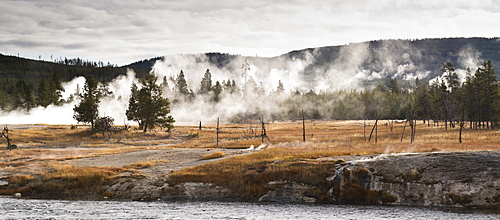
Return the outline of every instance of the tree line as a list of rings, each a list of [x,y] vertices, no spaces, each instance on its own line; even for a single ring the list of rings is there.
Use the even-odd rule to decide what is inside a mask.
[[[264,115],[271,120],[297,120],[304,116],[309,119],[342,120],[377,119],[422,119],[428,123],[443,122],[445,127],[464,126],[466,120],[470,128],[495,128],[500,118],[499,89],[498,82],[491,60],[485,60],[474,72],[468,68],[465,79],[460,80],[452,62],[445,62],[440,70],[442,77],[427,83],[419,80],[399,82],[396,78],[389,79],[370,90],[345,90],[316,92],[311,90],[306,92],[295,91],[285,92],[285,86],[280,80],[276,89],[267,92],[262,83],[256,83],[252,77],[248,77],[243,85],[238,85],[234,79],[213,82],[211,72],[207,68],[196,92],[187,85],[186,76],[182,69],[176,77],[158,79],[150,74],[143,78],[140,84],[131,86],[132,94],[126,116],[130,120],[136,120],[144,131],[160,125],[170,128],[174,119],[168,115],[172,106],[189,103],[196,107],[201,99],[204,105],[217,106],[223,99],[231,97],[251,105],[247,110],[227,117],[233,122],[241,122],[248,119],[257,120]],[[87,81],[81,94],[77,93],[65,100],[60,99],[63,88],[57,73],[51,77],[41,79],[36,86],[37,90],[27,81],[20,79],[13,83],[9,80],[0,79],[0,106],[2,110],[30,109],[37,106],[60,105],[77,99],[81,101],[75,108],[75,120],[93,125],[99,117],[97,110],[99,99],[110,94],[105,82],[100,83],[90,75],[86,76]],[[268,108],[259,104],[265,103],[274,107]],[[155,106],[151,112],[146,106]],[[138,103],[149,103],[143,105]]]
[[[28,111],[35,107],[41,106],[45,107],[51,104],[58,105],[63,104],[69,100],[62,100],[59,95],[62,91],[61,82],[67,82],[79,76],[93,75],[96,80],[103,83],[109,82],[118,76],[125,74],[128,68],[133,69],[137,76],[142,78],[150,73],[143,68],[131,66],[127,67],[121,67],[100,61],[90,61],[79,58],[65,58],[55,59],[55,62],[40,61],[21,58],[13,56],[8,56],[0,54],[0,111],[6,111],[19,110],[23,109]]]
[[[379,84],[373,90],[350,91],[342,90],[317,93],[311,90],[303,93],[296,91],[286,94],[284,85],[280,80],[276,89],[267,93],[261,83],[257,84],[250,76],[244,86],[237,85],[234,79],[213,82],[208,68],[200,82],[199,90],[195,92],[188,86],[183,70],[174,78],[168,80],[165,76],[160,83],[155,76],[149,75],[141,81],[141,88],[134,84],[131,89],[132,93],[126,115],[129,120],[136,120],[144,131],[160,124],[171,129],[173,118],[169,114],[170,100],[173,100],[172,105],[190,103],[194,108],[199,107],[201,99],[203,105],[217,105],[221,100],[230,97],[235,98],[254,106],[244,111],[228,117],[233,122],[242,122],[246,120],[259,120],[264,114],[271,120],[298,120],[303,117],[319,120],[323,119],[334,120],[390,119],[411,120],[421,119],[428,124],[433,123],[444,123],[445,128],[459,126],[464,127],[466,120],[470,128],[495,128],[500,118],[499,85],[491,61],[487,60],[480,65],[474,73],[469,68],[465,78],[462,83],[452,62],[445,62],[440,70],[442,77],[436,79],[429,83],[423,83],[417,78],[414,82],[406,81],[400,82],[395,78]],[[91,123],[98,117],[95,112],[85,120],[74,116],[79,121]],[[265,107],[259,107],[259,103],[271,104],[277,106],[271,110]],[[82,97],[82,101],[87,100],[90,104],[98,102],[94,99]],[[81,111],[75,106],[75,112]],[[172,89],[168,82],[173,83]]]
[[[272,91],[266,91],[262,84],[258,84],[250,77],[243,86],[236,85],[235,79],[212,82],[210,70],[207,69],[201,81],[198,91],[192,91],[187,84],[183,70],[173,79],[168,80],[164,77],[160,86],[166,96],[173,100],[173,105],[184,102],[199,103],[200,97],[205,105],[215,105],[223,99],[232,96],[244,101],[249,99],[253,107],[230,117],[235,123],[245,119],[257,120],[265,114],[272,120],[297,120],[301,118],[303,110],[306,117],[312,119],[344,120],[377,119],[421,119],[428,123],[444,123],[445,129],[467,121],[470,128],[494,128],[500,120],[499,85],[491,60],[485,60],[474,72],[468,67],[465,79],[460,79],[455,68],[451,62],[445,62],[439,70],[442,75],[429,83],[419,80],[399,82],[396,78],[389,79],[370,90],[345,90],[316,92],[311,90],[306,92],[292,91],[285,95],[285,86],[280,80],[276,89]],[[264,107],[259,107],[258,103],[270,103],[276,107],[271,109]],[[167,81],[173,82],[172,89]]]

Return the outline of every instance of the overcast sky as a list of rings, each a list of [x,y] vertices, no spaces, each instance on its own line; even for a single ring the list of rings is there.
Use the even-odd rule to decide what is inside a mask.
[[[88,60],[109,62],[120,65],[158,56],[182,53],[220,52],[253,56],[275,56],[295,50],[313,47],[339,45],[379,39],[396,39],[450,37],[500,37],[500,0],[318,0],[245,0],[164,0],[109,0],[89,1],[67,0],[0,0],[0,53],[38,59],[40,55],[45,60],[62,57],[78,57]]]

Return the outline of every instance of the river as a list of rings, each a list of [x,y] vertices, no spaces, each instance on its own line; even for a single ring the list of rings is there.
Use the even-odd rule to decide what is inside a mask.
[[[418,207],[361,206],[312,205],[296,204],[278,204],[211,202],[127,202],[111,201],[80,201],[19,199],[0,197],[1,208],[0,213],[0,219],[500,219],[500,214],[496,213],[464,211],[457,209],[441,209]]]

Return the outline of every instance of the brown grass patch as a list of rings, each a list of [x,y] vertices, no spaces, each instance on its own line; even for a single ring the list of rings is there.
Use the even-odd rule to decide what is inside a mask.
[[[288,181],[305,183],[320,188],[326,188],[326,177],[332,174],[335,161],[328,161],[309,163],[301,161],[309,158],[294,157],[293,150],[281,148],[270,148],[257,153],[235,157],[185,169],[170,175],[168,181],[169,183],[192,182],[206,182],[211,183],[228,188],[237,193],[241,198],[246,199],[254,200],[260,197],[272,187],[268,183],[272,181]]]
[[[226,156],[226,154],[224,152],[220,151],[216,152],[211,154],[205,155],[200,159],[203,160],[207,160],[219,158]]]
[[[43,197],[54,198],[79,198],[95,194],[103,193],[103,187],[111,181],[116,174],[123,172],[130,171],[122,168],[110,168],[88,167],[75,167],[64,165],[62,166],[52,166],[44,172],[37,174],[40,176],[25,186],[30,188],[30,192],[34,195],[43,195]]]
[[[124,168],[131,169],[142,169],[154,166],[155,165],[151,162],[136,162],[138,163],[134,163],[127,165],[125,165]]]
[[[392,132],[383,120],[378,126],[377,144],[374,137],[368,142],[368,136],[374,121],[367,121],[367,126],[363,128],[363,121],[306,121],[306,143],[302,142],[302,122],[282,122],[266,124],[268,138],[264,141],[270,148],[248,155],[234,157],[178,171],[170,176],[169,181],[173,183],[191,181],[212,183],[231,189],[243,198],[255,199],[273,187],[267,184],[271,181],[293,181],[312,185],[321,191],[327,187],[325,177],[331,175],[337,158],[328,159],[332,157],[394,153],[453,151],[500,150],[500,146],[497,142],[500,135],[500,130],[477,130],[465,129],[463,136],[463,143],[458,143],[458,128],[431,127],[418,121],[414,144],[409,142],[410,129],[406,127],[403,141],[401,141],[404,123],[396,123]],[[134,129],[115,133],[109,138],[90,132],[87,125],[72,129],[68,126],[36,126],[24,129],[11,129],[11,137],[20,149],[0,153],[0,168],[7,172],[16,173],[36,173],[45,179],[44,187],[37,185],[34,189],[44,188],[65,191],[67,187],[85,187],[83,181],[88,181],[93,185],[105,183],[126,169],[114,168],[74,168],[51,164],[72,159],[152,149],[185,148],[224,148],[245,149],[251,145],[258,146],[262,143],[261,137],[251,137],[260,134],[260,127],[257,123],[249,124],[222,124],[219,134],[219,143],[216,147],[216,132],[214,123],[199,128],[195,126],[178,126],[171,133],[161,132],[144,133]],[[160,161],[148,161],[130,165],[126,168],[139,169],[160,163]],[[32,175],[36,179],[29,181],[25,179],[28,185],[37,181],[38,176]],[[3,137],[0,141],[0,147],[6,144]],[[416,174],[407,178],[415,179],[420,177]],[[17,177],[22,184],[22,177]]]
[[[333,173],[334,166],[337,159],[327,160],[317,160],[323,158],[329,158],[358,155],[368,155],[388,153],[428,152],[443,151],[459,151],[500,150],[500,146],[495,141],[500,134],[500,130],[465,130],[463,135],[464,143],[458,144],[458,128],[451,128],[447,130],[418,123],[414,144],[409,142],[409,129],[407,128],[402,142],[401,137],[404,124],[396,124],[391,132],[389,127],[381,123],[378,129],[377,144],[374,136],[370,142],[367,141],[373,121],[364,130],[362,121],[346,122],[332,122],[320,121],[306,123],[306,142],[302,142],[302,124],[295,122],[266,124],[268,136],[273,144],[270,148],[248,155],[234,157],[223,160],[186,169],[176,172],[169,177],[169,183],[192,182],[206,182],[225,187],[230,189],[244,199],[257,199],[273,187],[267,184],[271,181],[291,181],[308,184],[318,188],[320,192],[326,193],[329,186],[325,179]],[[232,129],[237,130],[243,128],[221,127],[223,132],[220,136],[226,148],[232,142],[240,144],[244,142],[246,148],[252,144],[256,146],[260,144],[260,138],[254,138],[238,139],[236,132],[227,132]],[[207,129],[199,132],[199,136],[196,140],[197,143],[207,142],[208,137],[215,137],[215,130]],[[361,194],[369,204],[376,204],[377,192],[366,191]],[[344,201],[359,203],[354,197],[346,196]],[[415,179],[419,177],[417,173],[407,177]],[[359,175],[369,172],[365,170],[358,170]],[[351,185],[352,190],[356,191],[359,186]],[[392,201],[392,198],[387,198],[387,202]]]
[[[29,182],[35,179],[35,178],[30,175],[15,175],[11,176],[8,182],[9,182],[9,184],[25,185]]]

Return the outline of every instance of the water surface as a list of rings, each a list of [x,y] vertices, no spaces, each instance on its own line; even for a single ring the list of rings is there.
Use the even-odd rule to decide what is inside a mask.
[[[417,207],[358,206],[315,205],[293,204],[232,203],[220,202],[130,202],[108,201],[77,201],[55,200],[37,200],[0,197],[0,219],[7,219],[500,219],[500,214],[475,211],[462,211],[455,209],[440,209]]]

